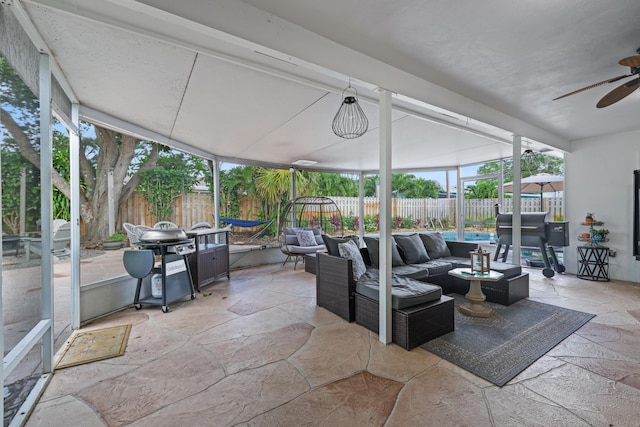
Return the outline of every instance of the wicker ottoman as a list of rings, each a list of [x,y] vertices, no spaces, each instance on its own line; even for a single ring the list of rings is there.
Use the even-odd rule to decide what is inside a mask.
[[[481,286],[482,290],[486,297],[486,300],[489,301],[508,306],[519,300],[529,297],[529,273],[526,272],[514,277],[500,279],[500,281],[492,282],[482,281]]]
[[[392,310],[392,342],[406,349],[410,350],[431,340],[454,330],[454,302],[453,298],[443,295],[439,300],[405,308]],[[374,332],[379,333],[379,306],[378,302],[355,292],[355,319],[357,323]]]

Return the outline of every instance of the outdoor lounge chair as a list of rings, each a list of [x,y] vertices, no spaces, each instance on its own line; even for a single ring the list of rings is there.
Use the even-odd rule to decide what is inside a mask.
[[[144,231],[151,229],[151,227],[144,225],[136,225],[129,223],[123,223],[123,227],[127,234],[130,246],[137,246],[140,241],[140,237]]]
[[[53,220],[52,229],[52,234],[56,234],[55,233],[59,228],[61,226],[67,223],[68,221],[64,219],[55,219]]]
[[[263,235],[274,221],[274,219],[268,220],[246,220],[231,218],[227,218],[221,217],[220,220],[232,226],[242,228],[251,228],[263,225],[265,226],[262,229],[253,235],[249,237],[248,241],[254,240]]]
[[[206,229],[213,228],[210,223],[206,222],[200,222],[191,226],[190,230]]]
[[[123,225],[124,230],[126,231],[130,246],[134,246],[138,244],[139,242],[140,232],[137,231],[135,225],[130,223],[125,222]]]
[[[154,224],[153,228],[156,229],[175,229],[179,228],[178,225],[172,222],[168,221],[161,221]]]
[[[70,252],[68,245],[70,244],[71,234],[70,222],[66,222],[65,224],[59,226],[52,237],[52,252],[55,257],[69,256]],[[42,257],[42,238],[25,238],[25,245],[26,261],[30,261],[30,256],[32,252]]]

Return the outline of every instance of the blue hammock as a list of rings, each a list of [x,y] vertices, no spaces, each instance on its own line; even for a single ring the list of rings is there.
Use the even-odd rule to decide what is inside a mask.
[[[245,228],[250,228],[259,226],[265,224],[269,224],[264,227],[258,232],[250,237],[249,240],[255,239],[261,236],[268,228],[270,224],[274,222],[274,219],[268,220],[245,220],[232,218],[228,218],[220,217],[220,220],[226,223],[236,227]]]
[[[273,222],[273,220],[246,220],[231,218],[227,218],[221,217],[220,219],[224,222],[231,225],[243,228],[250,228],[258,226],[267,223]]]

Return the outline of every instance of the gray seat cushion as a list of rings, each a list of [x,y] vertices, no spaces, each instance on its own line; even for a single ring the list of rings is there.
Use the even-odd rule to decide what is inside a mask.
[[[408,277],[417,280],[426,282],[429,276],[429,272],[428,269],[415,266],[416,265],[404,265],[400,266],[392,267],[392,272],[396,275],[404,277]]]
[[[395,276],[392,281],[392,309],[401,309],[438,300],[442,297],[442,289],[438,286],[417,281],[409,278]],[[379,281],[370,278],[367,280],[359,280],[356,284],[356,292],[374,300],[379,301]]]
[[[452,257],[444,257],[439,259],[439,261],[442,261],[447,262],[452,264],[454,268],[470,268],[471,265],[470,258],[464,258],[456,257],[450,256]]]
[[[454,268],[454,266],[452,263],[442,260],[432,260],[425,263],[417,264],[411,266],[425,270],[428,274],[428,277],[436,275],[445,274],[450,270]]]
[[[294,254],[307,254],[314,253],[319,251],[323,251],[326,247],[324,245],[310,246],[303,246],[287,245],[286,249],[291,253]]]
[[[313,232],[316,243],[316,245],[324,245],[324,243],[321,235],[322,233],[322,227],[315,227],[311,228],[307,227],[285,227],[284,232],[284,240],[287,245],[299,246],[298,236],[297,238],[296,230],[310,230]]]

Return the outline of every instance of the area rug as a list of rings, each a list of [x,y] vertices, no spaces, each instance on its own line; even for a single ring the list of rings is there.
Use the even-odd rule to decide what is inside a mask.
[[[60,369],[96,361],[103,360],[123,355],[127,344],[129,335],[131,328],[131,324],[112,327],[82,332],[78,332],[71,340],[61,357],[58,361],[55,368]]]
[[[430,341],[421,347],[456,365],[497,385],[502,386],[590,320],[594,315],[524,299],[509,306],[487,303],[493,310],[491,318],[482,318],[466,316],[458,311],[457,307],[466,301],[463,295],[449,295],[455,298],[455,331]]]

